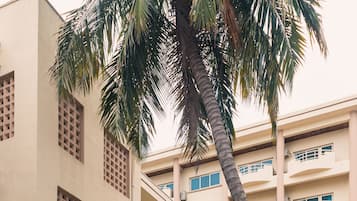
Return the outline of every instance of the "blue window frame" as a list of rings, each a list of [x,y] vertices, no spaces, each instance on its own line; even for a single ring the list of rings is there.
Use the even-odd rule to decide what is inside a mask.
[[[172,182],[168,183],[159,185],[159,187],[161,190],[165,188],[169,188],[169,189],[173,190],[174,186]]]
[[[213,173],[209,174],[196,177],[190,179],[191,187],[191,191],[193,191],[210,187],[211,186],[215,186],[220,184],[220,173]]]
[[[212,186],[220,184],[220,174],[218,173],[213,173],[215,174],[211,174],[210,177],[210,185]]]
[[[191,180],[191,190],[196,190],[200,189],[200,179],[198,178],[194,178],[192,179]]]
[[[200,188],[201,186],[201,188],[205,188],[210,186],[209,179],[209,175],[205,175],[207,176],[201,176],[200,180],[201,182]]]
[[[306,200],[308,201],[318,201],[318,197],[313,197],[315,198],[310,198]]]
[[[166,187],[172,190],[173,190],[173,183],[170,183],[166,185]]]
[[[322,201],[332,201],[332,195],[325,195],[323,196],[322,197]]]

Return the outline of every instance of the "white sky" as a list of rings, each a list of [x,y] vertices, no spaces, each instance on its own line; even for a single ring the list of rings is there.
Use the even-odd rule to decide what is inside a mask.
[[[357,57],[356,51],[357,43],[357,28],[356,24],[357,14],[355,10],[357,6],[357,1],[351,0],[322,0],[324,6],[323,13],[324,29],[329,48],[329,54],[326,60],[319,54],[318,47],[316,46],[307,50],[305,64],[301,67],[296,75],[292,94],[281,98],[281,105],[280,114],[284,114],[338,99],[357,94],[357,66],[355,56]],[[161,149],[175,144],[176,137],[176,130],[173,125],[173,115],[168,114],[165,119],[158,120],[157,128],[158,132],[152,146],[153,150]],[[262,111],[258,111],[255,107],[248,104],[238,104],[239,116],[235,122],[237,127],[267,119]],[[49,0],[61,14],[80,5],[83,0]],[[0,5],[4,0],[0,0]]]

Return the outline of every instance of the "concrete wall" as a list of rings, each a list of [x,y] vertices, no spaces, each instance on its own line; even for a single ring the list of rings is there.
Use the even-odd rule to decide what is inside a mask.
[[[287,187],[286,190],[286,195],[292,200],[318,195],[329,193],[333,193],[333,200],[340,201],[348,201],[348,194],[349,190],[348,183],[348,177],[349,176],[345,175],[344,176],[340,176],[332,178],[320,180],[319,181],[309,182],[297,185]]]
[[[264,191],[257,193],[247,194],[247,200],[250,201],[276,201],[275,189],[272,190]]]
[[[211,200],[209,201],[219,200],[228,196],[227,193],[228,193],[225,187],[225,180],[222,172],[221,171],[218,161],[214,161],[214,162],[207,163],[197,166],[189,168],[184,169],[181,173],[181,182],[180,187],[181,191],[186,191],[188,196],[187,195],[188,200],[198,200],[198,198],[206,198],[203,200]],[[220,174],[220,185],[215,186],[204,189],[202,189],[195,191],[191,191],[190,186],[190,179],[193,177],[199,176],[211,173],[215,173],[213,172],[219,172]]]
[[[349,158],[348,135],[348,129],[344,129],[342,130],[335,131],[327,133],[326,133],[321,136],[315,136],[299,140],[289,143],[286,144],[286,148],[288,149],[291,154],[291,158],[293,158],[293,153],[299,151],[315,147],[329,144],[333,144],[333,150],[335,153],[336,157],[336,161],[348,160]]]
[[[5,7],[0,8],[0,41],[1,45],[0,50],[0,76],[15,70],[15,90],[14,137],[4,141],[0,142],[0,201],[11,201],[24,200],[35,201],[36,188],[37,166],[36,162],[37,158],[36,154],[37,150],[37,111],[38,107],[37,100],[37,61],[38,53],[37,49],[38,13],[38,4],[36,0],[23,0],[11,4]]]
[[[15,70],[15,137],[4,141],[0,142],[0,201],[15,201],[19,200],[38,201],[56,200],[58,186],[84,201],[96,201],[100,200],[117,201],[141,200],[140,177],[140,164],[134,155],[130,154],[130,185],[132,190],[129,194],[130,198],[124,196],[104,181],[103,176],[103,129],[99,122],[99,99],[100,91],[98,86],[91,95],[85,98],[78,94],[73,95],[84,107],[84,156],[83,161],[79,161],[58,146],[58,100],[54,83],[50,83],[49,68],[54,62],[58,29],[62,23],[61,19],[46,0],[19,0],[0,9],[0,41],[1,45],[0,52],[0,76]]]

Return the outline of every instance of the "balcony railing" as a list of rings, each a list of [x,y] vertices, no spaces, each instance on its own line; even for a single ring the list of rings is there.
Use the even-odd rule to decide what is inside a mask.
[[[317,172],[325,170],[332,168],[335,161],[335,154],[332,150],[332,145],[327,145],[319,147],[318,147],[298,152],[294,153],[294,159],[288,162],[288,171],[290,176],[298,176]]]
[[[272,160],[268,160],[262,161],[246,165],[240,166],[239,169],[239,173],[242,183],[246,186],[255,185],[268,182],[272,180],[273,176],[273,173]]]

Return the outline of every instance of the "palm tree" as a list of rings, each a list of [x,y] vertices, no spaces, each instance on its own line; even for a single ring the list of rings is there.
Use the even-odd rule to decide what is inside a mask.
[[[105,129],[123,143],[128,143],[139,157],[143,157],[148,150],[151,137],[155,130],[152,112],[163,112],[161,96],[163,83],[169,83],[170,92],[176,99],[176,110],[181,116],[178,138],[185,144],[184,154],[190,159],[203,157],[211,140],[215,143],[219,161],[228,186],[234,201],[245,201],[246,197],[233,159],[231,144],[235,134],[233,127],[232,118],[236,103],[234,97],[235,92],[244,99],[253,99],[260,105],[267,106],[272,125],[272,134],[276,133],[276,125],[279,103],[279,93],[291,90],[294,74],[303,60],[307,34],[312,42],[317,42],[322,53],[326,56],[327,48],[321,25],[321,17],[317,10],[321,7],[318,0],[174,0],[170,1],[160,0],[87,0],[80,8],[73,10],[59,32],[57,57],[54,65],[50,70],[52,77],[56,82],[59,95],[64,96],[76,90],[88,94],[97,80],[103,81],[100,110],[102,123]]]

